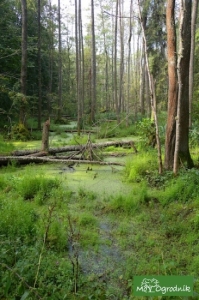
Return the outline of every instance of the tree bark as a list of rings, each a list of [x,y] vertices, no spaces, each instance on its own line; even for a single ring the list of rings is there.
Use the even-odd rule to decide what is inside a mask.
[[[118,1],[120,0],[116,0],[116,6],[115,23],[114,41],[114,74],[114,101],[116,109],[117,119],[118,125],[120,122],[120,115],[118,101],[118,93],[117,88],[118,90],[117,77],[117,42],[118,24]]]
[[[62,115],[62,47],[61,30],[61,13],[60,0],[58,0],[58,48],[59,52],[58,63],[58,107],[57,116],[57,120],[60,120]]]
[[[190,55],[189,74],[189,127],[193,126],[192,125],[192,102],[193,94],[194,76],[194,60],[195,42],[195,38],[196,24],[197,16],[198,4],[198,0],[193,0],[192,14],[191,21],[191,51]]]
[[[25,124],[26,103],[27,102],[26,95],[26,89],[27,83],[26,85],[27,77],[27,4],[26,0],[21,0],[22,14],[22,41],[21,48],[22,52],[21,61],[21,76],[20,80],[21,86],[21,91],[22,97],[20,105],[20,109],[19,122]]]
[[[168,67],[168,79],[169,83],[168,96],[168,104],[167,125],[166,129],[165,150],[165,169],[169,170],[173,168],[175,146],[176,128],[177,103],[178,95],[178,89],[177,68],[176,39],[175,16],[175,0],[168,0],[167,3],[166,17],[167,35],[167,45]]]
[[[91,0],[91,22],[92,40],[92,46],[91,71],[91,117],[90,119],[92,125],[95,121],[96,103],[96,55],[95,36],[95,26],[94,7],[94,2],[95,1]]]
[[[41,151],[49,152],[49,133],[50,123],[50,119],[46,121],[43,125],[42,140],[42,144]]]
[[[179,53],[177,69],[178,71],[178,77],[179,87],[178,98],[177,117],[176,140],[174,158],[174,164],[173,168],[174,174],[177,174],[180,161],[182,163],[186,162],[188,168],[192,168],[194,165],[190,155],[189,146],[189,66],[190,58],[191,36],[191,14],[192,0],[181,0],[180,28],[179,29]]]
[[[37,52],[38,58],[38,128],[40,131],[41,127],[41,106],[42,102],[41,89],[41,0],[38,0],[38,34],[38,39],[37,48],[38,54]]]

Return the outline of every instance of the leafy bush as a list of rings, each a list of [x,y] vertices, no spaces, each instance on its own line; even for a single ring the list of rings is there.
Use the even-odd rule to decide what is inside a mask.
[[[31,139],[31,135],[27,128],[26,128],[24,124],[20,123],[18,124],[13,126],[11,130],[10,137],[13,141],[14,140],[26,141]]]

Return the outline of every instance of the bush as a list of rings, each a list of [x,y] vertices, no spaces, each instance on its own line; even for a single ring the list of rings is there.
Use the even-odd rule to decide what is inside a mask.
[[[20,123],[18,124],[13,126],[11,130],[10,137],[13,141],[14,140],[26,141],[31,139],[31,135],[27,128],[26,128],[24,124]]]

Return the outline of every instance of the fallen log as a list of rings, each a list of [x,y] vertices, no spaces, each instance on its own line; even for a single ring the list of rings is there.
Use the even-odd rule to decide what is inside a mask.
[[[74,164],[90,164],[109,165],[113,165],[124,166],[124,164],[122,163],[115,162],[95,161],[86,160],[76,159],[58,159],[51,157],[47,157],[27,156],[0,156],[0,166],[9,164],[10,162],[15,161],[19,163],[25,164],[32,163],[43,163],[47,162],[56,163],[61,163],[69,165]]]
[[[136,153],[137,151],[135,145],[133,141],[107,141],[109,142],[99,143],[92,143],[92,148],[100,148],[112,146],[119,146],[117,147],[127,146],[127,145],[133,148]],[[62,147],[53,148],[49,148],[49,152],[47,153],[52,154],[61,153],[71,151],[82,151],[87,148],[87,144],[82,144],[84,145],[70,145]],[[14,156],[22,156],[32,154],[39,152],[41,151],[37,149],[33,149],[35,150],[21,150],[13,151],[12,154]]]

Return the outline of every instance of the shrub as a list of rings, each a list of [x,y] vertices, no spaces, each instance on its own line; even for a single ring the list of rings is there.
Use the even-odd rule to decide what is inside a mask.
[[[31,135],[27,128],[26,128],[24,124],[20,123],[18,124],[13,126],[11,130],[10,137],[11,139],[15,140],[26,141],[31,139]]]

